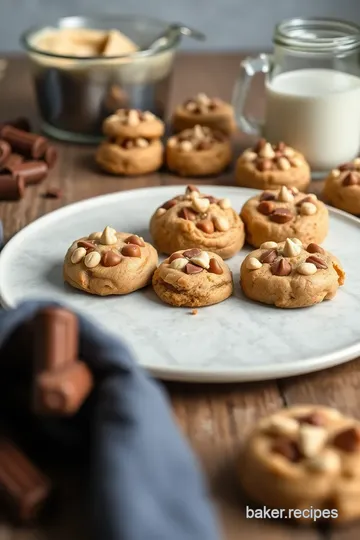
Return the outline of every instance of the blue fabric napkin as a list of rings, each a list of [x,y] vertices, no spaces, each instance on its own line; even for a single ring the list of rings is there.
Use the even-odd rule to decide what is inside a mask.
[[[90,460],[92,507],[93,528],[96,540],[219,540],[219,535],[216,523],[200,471],[190,450],[180,434],[172,418],[170,406],[162,388],[139,367],[132,353],[121,339],[113,338],[80,315],[80,355],[93,371],[97,381],[96,388],[90,399],[80,412],[71,419],[35,419],[40,425],[41,436],[60,444],[73,446],[82,439],[90,443]],[[0,313],[0,378],[15,396],[12,385],[30,385],[31,367],[29,360],[29,345],[19,333],[26,329],[26,323],[44,303],[27,302],[15,310]],[[32,435],[38,432],[32,425]]]

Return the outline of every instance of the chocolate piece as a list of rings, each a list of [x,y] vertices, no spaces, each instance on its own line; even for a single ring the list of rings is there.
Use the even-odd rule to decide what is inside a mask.
[[[105,267],[111,267],[116,266],[120,263],[122,259],[119,253],[117,253],[111,250],[109,250],[102,255],[101,264]]]
[[[195,274],[199,273],[203,271],[203,268],[195,265],[191,263],[188,263],[185,267],[185,272],[188,274]]]
[[[129,257],[141,257],[141,251],[139,246],[134,244],[128,244],[123,247],[121,252],[122,254],[123,255]]]
[[[14,201],[23,198],[25,191],[25,184],[24,179],[20,176],[15,177],[11,175],[0,175],[0,201]]]
[[[325,425],[324,416],[322,415],[318,412],[314,412],[307,415],[297,418],[298,422],[301,424],[305,423],[308,424],[316,426],[323,426]]]
[[[183,258],[184,256],[180,253],[173,253],[169,258],[168,262],[170,263],[174,260],[179,258]]]
[[[360,177],[359,176],[357,172],[348,172],[344,178],[343,179],[342,184],[345,188],[346,187],[359,184]]]
[[[291,212],[291,211],[286,208],[278,208],[273,211],[273,212],[270,217],[271,220],[277,223],[282,224],[283,224],[292,220],[293,216]]]
[[[0,136],[10,144],[12,148],[22,154],[30,156],[34,159],[39,159],[45,154],[48,143],[47,139],[39,135],[20,130],[11,126],[7,125],[0,130]]]
[[[186,194],[189,194],[193,192],[198,192],[199,194],[200,190],[194,185],[188,185],[186,188]]]
[[[273,249],[265,251],[259,258],[259,261],[262,263],[268,263],[270,264],[274,262],[278,255],[276,250]]]
[[[196,213],[188,208],[185,207],[180,211],[179,216],[180,218],[188,220],[195,221],[197,216]]]
[[[6,141],[2,140],[0,140],[0,165],[3,165],[11,154],[11,146]]]
[[[273,168],[273,164],[271,160],[267,159],[258,159],[256,162],[256,166],[259,171],[263,172],[271,170]]]
[[[57,161],[58,157],[58,152],[55,146],[51,145],[48,145],[44,154],[43,158],[47,165],[49,169],[52,169],[55,165]]]
[[[0,484],[1,496],[14,512],[17,518],[24,522],[34,519],[38,514],[42,506],[48,497],[50,492],[50,482],[29,460],[13,443],[6,439],[0,439]]]
[[[24,117],[18,117],[18,118],[11,120],[3,122],[0,122],[0,132],[3,127],[7,126],[11,126],[20,130],[27,132],[31,131],[31,127],[30,123],[28,119]]]
[[[301,453],[299,449],[297,444],[293,441],[289,440],[284,437],[279,437],[274,443],[272,447],[272,451],[283,456],[287,459],[292,462],[298,462],[301,457]]]
[[[201,254],[201,250],[197,248],[193,248],[188,250],[187,250],[183,252],[182,257],[189,258],[190,260],[190,258],[199,256]]]
[[[262,213],[262,214],[267,216],[271,214],[274,210],[274,203],[270,201],[265,200],[261,202],[260,202],[257,208],[258,212]]]
[[[282,258],[275,261],[271,264],[271,271],[273,275],[282,276],[287,276],[291,273],[292,269],[291,265],[286,259]]]
[[[219,199],[211,195],[205,195],[204,197],[208,199],[211,205],[212,204],[217,204],[219,200]]]
[[[196,225],[196,227],[204,232],[204,233],[211,234],[215,231],[215,228],[213,222],[209,220],[201,220],[203,221],[199,221]]]
[[[265,191],[260,195],[259,200],[260,202],[264,201],[268,201],[275,200],[276,197],[275,194],[268,192]]]
[[[351,427],[342,431],[335,435],[333,441],[333,445],[346,452],[354,452],[360,449],[360,430],[355,427]]]
[[[209,264],[208,272],[213,273],[219,275],[223,274],[223,270],[219,263],[215,258],[211,258]]]
[[[52,187],[54,188],[48,188],[46,192],[43,194],[44,198],[57,199],[59,199],[62,195],[62,191],[58,188]]]
[[[77,247],[82,247],[86,249],[87,251],[88,252],[94,250],[96,246],[95,245],[93,242],[89,241],[83,241],[83,240],[77,242]]]
[[[167,201],[163,204],[161,208],[165,208],[163,209],[167,210],[176,205],[177,203],[177,201],[173,199],[168,201]]]
[[[324,254],[325,252],[325,251],[322,247],[315,243],[311,243],[307,246],[306,251],[308,251],[310,253],[319,253]]]
[[[84,362],[76,361],[55,372],[46,371],[39,375],[36,382],[39,402],[42,410],[52,414],[56,414],[68,416],[77,412],[90,393],[93,387],[93,380],[92,373]]]
[[[21,176],[24,180],[26,184],[35,184],[39,183],[46,177],[48,172],[48,168],[47,164],[43,161],[28,161],[23,163],[13,164],[6,162],[5,169],[10,171],[13,175],[17,176]]]
[[[132,235],[125,239],[125,243],[128,244],[132,244],[137,245],[140,247],[145,247],[145,243],[139,236],[135,235]]]
[[[326,263],[319,257],[315,255],[312,255],[306,259],[306,263],[311,263],[315,265],[318,269],[327,269],[328,267]]]
[[[196,149],[200,151],[202,151],[210,149],[212,147],[212,143],[209,141],[200,141],[197,146]]]

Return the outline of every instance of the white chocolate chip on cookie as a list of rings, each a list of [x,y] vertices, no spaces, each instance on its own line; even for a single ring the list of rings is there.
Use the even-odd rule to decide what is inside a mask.
[[[231,208],[231,203],[230,199],[226,198],[219,200],[218,205],[221,207],[219,208],[226,209]]]
[[[194,197],[192,204],[194,209],[199,212],[204,213],[208,210],[210,206],[210,202],[209,199],[196,197],[195,199]]]
[[[246,150],[242,156],[242,158],[244,161],[248,161],[250,162],[254,161],[257,157],[257,154],[254,152],[250,150]]]
[[[180,142],[180,147],[181,151],[188,152],[192,151],[193,149],[193,144],[189,141],[185,141],[187,140]]]
[[[341,465],[341,460],[339,455],[334,450],[330,449],[324,449],[321,453],[311,459],[307,462],[307,466],[312,470],[318,472],[336,472],[340,471]]]
[[[86,253],[86,249],[82,247],[81,247],[74,250],[71,256],[71,261],[73,264],[77,264],[78,263],[85,257]]]
[[[303,245],[300,239],[296,238],[291,238],[292,242],[302,247],[303,247]]]
[[[158,208],[156,212],[156,216],[159,217],[165,214],[166,214],[166,209],[162,208]]]
[[[309,425],[305,424],[300,427],[299,438],[299,446],[304,456],[310,458],[315,456],[320,453],[324,446],[326,442],[327,438],[327,432],[324,428],[317,426]]]
[[[112,228],[108,226],[106,226],[101,236],[100,240],[101,244],[106,245],[112,245],[116,243],[117,241],[116,233],[115,229]]]
[[[100,239],[102,235],[102,233],[100,232],[94,232],[89,235],[89,239],[93,240],[96,239]]]
[[[278,198],[279,201],[286,202],[292,202],[294,199],[294,197],[290,190],[285,186],[282,186],[279,193]]]
[[[230,226],[229,222],[227,218],[222,216],[216,216],[213,221],[214,225],[216,230],[223,232],[229,230]]]
[[[275,153],[270,143],[266,143],[263,148],[259,151],[259,156],[265,158],[269,159],[273,159],[275,157]]]
[[[300,211],[302,215],[306,215],[308,216],[313,215],[317,213],[317,209],[316,205],[311,202],[305,202],[301,205],[300,210]]]
[[[261,244],[260,249],[276,249],[278,247],[278,243],[272,241],[268,241]]]
[[[333,169],[331,172],[331,176],[334,178],[338,178],[340,176],[341,172],[339,169]]]
[[[184,258],[176,258],[178,259],[174,259],[170,264],[170,267],[177,270],[183,270],[183,269],[188,263],[189,262],[188,259]]]
[[[280,157],[277,162],[279,169],[283,171],[288,170],[291,168],[291,167],[290,163],[286,157]]]
[[[84,263],[87,268],[92,268],[97,267],[101,260],[101,257],[100,253],[96,251],[93,251],[89,253],[85,256]]]
[[[283,251],[283,255],[286,257],[294,257],[300,254],[302,247],[295,243],[290,239],[288,239],[290,238],[286,239]]]
[[[190,259],[190,262],[195,264],[203,268],[208,269],[209,267],[210,262],[210,258],[207,252],[203,250],[200,254]]]
[[[309,276],[315,274],[317,270],[317,267],[312,263],[305,263],[307,262],[300,264],[297,269],[297,272],[302,275]]]
[[[249,270],[255,270],[259,269],[263,266],[261,262],[256,258],[255,257],[251,257],[247,260],[246,264],[246,268]]]

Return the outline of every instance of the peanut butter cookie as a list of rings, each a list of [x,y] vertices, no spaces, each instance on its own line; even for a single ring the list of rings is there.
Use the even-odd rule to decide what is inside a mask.
[[[240,186],[258,189],[274,189],[280,186],[285,185],[289,187],[296,187],[301,191],[305,191],[309,185],[311,178],[310,168],[303,155],[282,142],[276,145],[272,145],[263,138],[252,148],[248,149],[238,158],[236,166],[236,183]]]
[[[110,227],[106,227],[103,232],[95,232],[74,242],[66,254],[63,268],[64,280],[74,287],[88,293],[102,296],[127,294],[146,286],[150,281],[158,263],[157,253],[151,244],[147,243],[139,236],[116,231]]]
[[[240,281],[243,292],[247,297],[262,303],[274,305],[281,308],[294,308],[311,306],[324,300],[329,300],[334,297],[339,287],[344,284],[345,274],[338,260],[331,254],[315,243],[311,243],[305,247],[297,238],[288,238],[285,242],[279,243],[272,241],[266,242],[246,257],[241,266],[240,275]]]
[[[360,215],[360,158],[357,158],[351,162],[340,165],[337,169],[332,170],[328,177],[326,179],[323,194],[324,198],[333,206],[355,215]]]
[[[291,517],[309,522],[313,521],[309,513],[309,509],[326,509],[321,516],[330,520],[332,524],[346,522],[360,517],[360,423],[334,409],[318,405],[303,405],[281,410],[270,416],[259,421],[244,444],[239,461],[239,478],[244,490],[251,499],[272,508],[288,510],[308,510],[303,515],[286,513],[286,518]]]
[[[218,98],[210,98],[204,93],[199,93],[195,98],[189,99],[176,108],[173,118],[173,129],[175,133],[194,127],[196,125],[206,126],[214,130],[222,132],[227,135],[231,135],[236,129],[233,107],[229,104]]]
[[[324,203],[318,200],[315,194],[307,194],[299,192],[297,188],[289,188],[283,186],[278,190],[271,190],[265,191],[247,201],[244,205],[240,213],[245,225],[247,242],[253,246],[258,247],[265,242],[272,240],[276,242],[284,241],[289,237],[298,237],[305,246],[311,242],[322,243],[328,232],[328,210]]]
[[[156,139],[147,139],[141,137],[134,139],[124,139],[118,138],[113,142],[105,141],[98,147],[96,155],[96,161],[103,170],[114,175],[126,175],[130,176],[147,174],[156,171],[162,166],[163,158],[163,146],[160,140]]]
[[[181,250],[174,253],[160,265],[154,274],[152,282],[154,290],[161,300],[173,306],[201,307],[218,303],[231,296],[233,289],[232,275],[228,267],[220,257],[214,253],[201,250],[197,248],[186,250]]]
[[[181,176],[206,176],[218,174],[224,170],[231,163],[232,154],[230,141],[220,132],[212,131],[210,128],[197,125],[194,128],[183,131],[179,134],[170,138],[167,143],[166,150],[166,162],[169,169]]]
[[[229,199],[218,199],[209,195],[201,194],[196,186],[189,185],[186,189],[186,193],[165,202],[153,215],[150,222],[150,231],[157,249],[163,253],[170,254],[178,250],[195,247],[205,250],[209,250],[219,255],[224,259],[231,257],[237,253],[243,245],[245,240],[245,235],[243,222],[232,207]]]
[[[163,136],[164,132],[164,123],[152,113],[148,111],[142,111],[135,109],[118,109],[116,112],[104,120],[103,125],[103,134],[110,138],[133,139],[139,138],[152,139],[157,139]]]

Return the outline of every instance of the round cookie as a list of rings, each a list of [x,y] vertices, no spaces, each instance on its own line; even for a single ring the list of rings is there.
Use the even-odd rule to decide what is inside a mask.
[[[152,113],[148,111],[142,111],[135,109],[118,109],[116,112],[104,120],[102,128],[105,136],[112,138],[133,139],[138,138],[153,139],[162,137],[164,133],[164,123]]]
[[[306,245],[312,242],[322,243],[328,232],[328,210],[325,204],[318,200],[315,194],[307,194],[301,193],[295,188],[289,188],[282,186],[279,190],[265,191],[248,200],[242,208],[240,215],[244,222],[246,230],[246,240],[251,246],[258,247],[269,240],[280,242],[289,237],[296,237]]]
[[[236,183],[240,186],[258,189],[275,189],[280,186],[284,185],[298,188],[301,191],[305,191],[309,185],[311,180],[311,173],[310,168],[303,155],[292,148],[281,142],[276,145],[272,145],[264,139],[261,139],[254,147],[246,150],[237,160],[235,177]]]
[[[229,164],[232,158],[232,154],[230,141],[220,132],[214,131],[207,127],[196,125],[194,128],[183,131],[179,134],[170,138],[167,142],[166,149],[166,161],[168,169],[182,176],[204,176],[220,174]]]
[[[340,165],[337,169],[332,170],[328,177],[326,178],[323,193],[324,198],[333,206],[355,215],[360,215],[360,158],[356,158],[351,162]]]
[[[194,127],[196,125],[206,126],[214,130],[220,131],[227,135],[231,135],[236,130],[236,126],[233,107],[229,104],[218,98],[210,98],[204,93],[199,93],[195,98],[189,99],[182,104],[176,107],[173,119],[173,129],[175,133]]]
[[[219,255],[224,259],[230,258],[242,248],[245,240],[245,235],[243,222],[232,207],[229,199],[217,199],[209,195],[201,194],[197,187],[189,185],[186,189],[186,193],[167,201],[155,211],[150,222],[150,230],[154,243],[159,251],[169,254],[182,249],[189,249],[193,247],[211,251]]]
[[[162,166],[163,158],[163,146],[160,140],[156,139],[150,139],[139,138],[135,139],[117,139],[116,142],[104,142],[98,147],[96,155],[96,162],[106,172],[117,175],[138,175],[147,174],[156,171]]]
[[[356,420],[343,415],[337,410],[317,405],[303,405],[281,410],[270,416],[259,421],[244,444],[239,461],[238,476],[244,490],[253,501],[273,508],[294,509],[327,509],[329,513],[323,517],[332,518],[331,523],[345,522],[360,517],[360,423]],[[291,515],[310,523],[312,519]]]
[[[146,286],[150,281],[158,263],[157,253],[151,244],[145,242],[141,237],[122,232],[118,232],[107,226],[103,232],[93,233],[74,242],[66,254],[63,268],[64,280],[74,287],[88,293],[102,296],[127,294]]]
[[[211,305],[221,302],[231,296],[233,289],[232,275],[228,267],[217,254],[196,248],[181,250],[174,253],[161,264],[155,272],[152,281],[153,287],[158,297],[166,303],[175,306],[198,307]]]
[[[311,306],[324,300],[329,300],[334,297],[339,287],[344,284],[345,274],[338,260],[331,254],[315,243],[311,243],[305,248],[297,238],[292,238],[280,243],[270,241],[263,244],[256,250],[250,253],[242,263],[240,271],[240,283],[243,291],[246,296],[261,303],[270,304],[280,308],[295,308]]]

